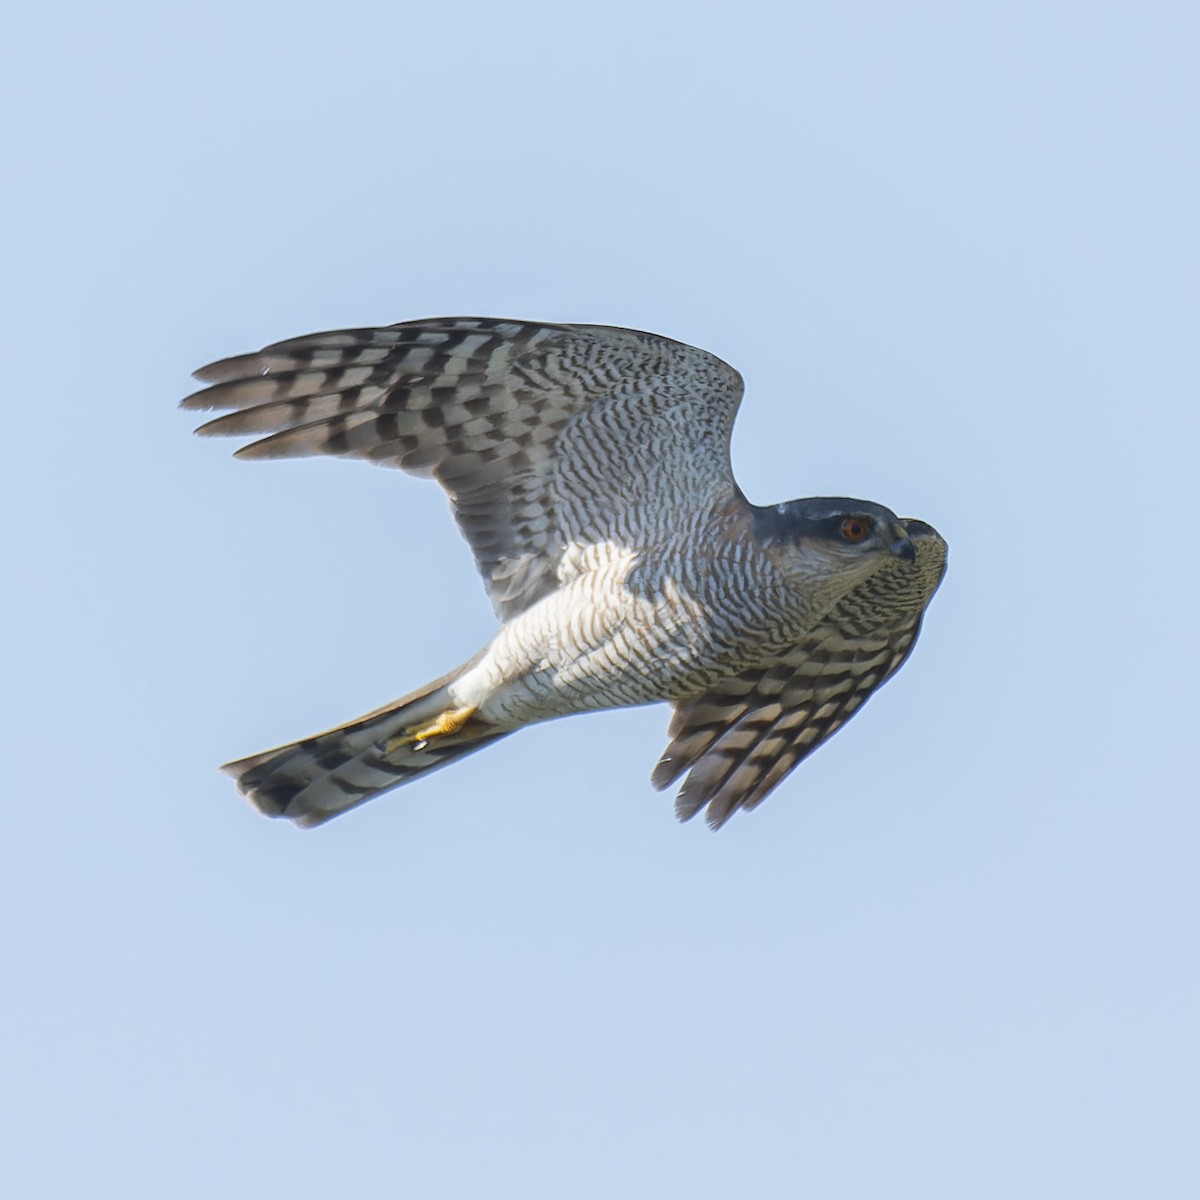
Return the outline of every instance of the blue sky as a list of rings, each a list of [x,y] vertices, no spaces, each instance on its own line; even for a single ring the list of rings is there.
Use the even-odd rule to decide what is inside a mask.
[[[0,63],[6,465],[5,831],[0,854],[4,957],[0,1174],[18,1196],[476,1196],[1169,1197],[1194,1195],[1199,1068],[1195,520],[1200,86],[1192,5],[988,4],[607,5],[49,5],[10,13]],[[759,504],[812,494],[861,495],[934,523],[951,542],[951,570],[905,671],[761,808],[720,832],[678,824],[647,778],[665,742],[666,708],[606,714],[536,728],[311,834],[257,817],[215,765],[354,716],[461,662],[492,634],[491,610],[435,486],[340,461],[240,464],[175,408],[196,365],[297,333],[447,312],[613,323],[658,331],[717,351],[747,376],[733,459],[743,489]]]

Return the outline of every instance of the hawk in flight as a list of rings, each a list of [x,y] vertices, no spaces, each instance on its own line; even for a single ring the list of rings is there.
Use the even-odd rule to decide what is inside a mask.
[[[228,410],[197,432],[257,438],[236,453],[250,460],[324,454],[363,459],[433,477],[444,487],[502,625],[493,640],[467,663],[396,702],[335,729],[226,765],[241,791],[264,813],[311,827],[532,723],[570,714],[667,700],[674,705],[670,742],[651,779],[660,790],[685,777],[675,805],[681,820],[706,808],[711,827],[761,802],[802,759],[841,727],[906,660],[945,568],[947,545],[932,527],[868,501],[813,497],[761,508],[748,503],[732,477],[729,440],[744,386],[738,372],[710,353],[660,336],[619,328],[472,318],[444,318],[310,335],[211,364],[195,373],[206,386],[182,402],[187,409]]]

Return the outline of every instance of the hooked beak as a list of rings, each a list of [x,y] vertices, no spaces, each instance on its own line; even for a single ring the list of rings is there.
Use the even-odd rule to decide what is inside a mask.
[[[906,561],[911,562],[915,560],[916,552],[908,530],[902,525],[897,524],[892,528],[896,538],[891,544],[889,548],[892,554]]]

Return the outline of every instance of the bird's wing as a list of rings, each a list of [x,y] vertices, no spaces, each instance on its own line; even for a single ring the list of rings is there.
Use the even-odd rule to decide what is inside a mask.
[[[266,458],[325,454],[359,458],[435,477],[449,494],[458,524],[470,544],[497,614],[506,620],[556,588],[559,562],[568,545],[647,537],[657,526],[676,527],[683,512],[697,512],[737,495],[729,464],[729,441],[743,386],[737,372],[712,354],[654,335],[600,326],[552,325],[479,318],[443,318],[304,336],[202,367],[195,376],[209,385],[182,402],[187,409],[235,410],[200,427],[203,434],[266,435],[237,451],[239,457]]]
[[[917,553],[913,564],[896,560],[842,600],[810,635],[782,656],[722,680],[702,695],[677,702],[669,731],[671,741],[652,774],[652,782],[660,791],[687,773],[676,802],[676,816],[687,821],[707,805],[708,825],[717,829],[739,808],[755,808],[801,761],[845,724],[902,665],[917,641],[923,613],[946,570],[946,543],[927,524],[907,522]]]

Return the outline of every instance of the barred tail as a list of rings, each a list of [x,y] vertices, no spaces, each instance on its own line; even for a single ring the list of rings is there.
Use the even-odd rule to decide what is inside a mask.
[[[424,739],[413,739],[412,732],[437,722],[455,707],[448,688],[473,663],[469,663],[398,701],[340,727],[224,765],[221,769],[236,780],[238,788],[264,815],[288,818],[300,827],[314,827],[382,793],[476,751],[511,732],[470,719],[456,729]]]

